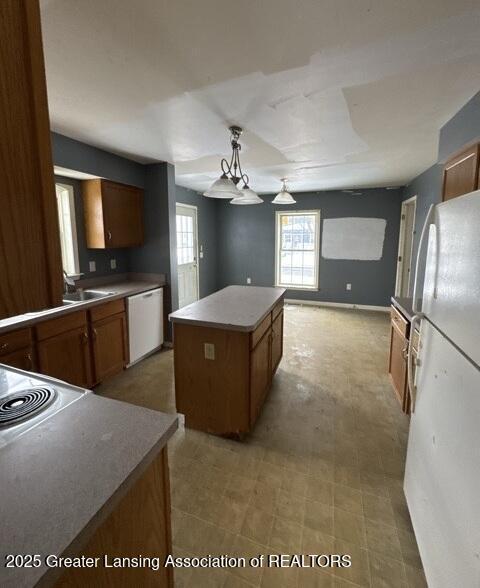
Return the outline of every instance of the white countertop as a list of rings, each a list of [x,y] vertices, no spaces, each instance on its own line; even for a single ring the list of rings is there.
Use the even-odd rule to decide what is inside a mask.
[[[112,294],[99,298],[58,307],[39,312],[33,312],[15,316],[0,320],[0,334],[20,328],[31,326],[40,322],[77,311],[91,308],[109,301],[133,295],[156,288],[164,286],[164,284],[158,282],[142,281],[131,281],[126,280],[89,288],[89,290],[94,290],[98,292],[108,292]]]
[[[225,288],[170,314],[169,319],[173,322],[230,330],[247,331],[253,331],[263,319],[273,308],[278,301],[283,298],[286,291],[284,288],[274,287],[240,286],[233,285]]]

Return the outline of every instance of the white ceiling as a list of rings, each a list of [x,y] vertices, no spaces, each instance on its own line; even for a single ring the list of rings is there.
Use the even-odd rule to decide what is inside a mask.
[[[405,184],[437,160],[438,129],[480,88],[480,8],[478,1],[448,0],[209,0],[42,0],[42,17],[50,111],[53,130],[142,162],[167,161],[175,164],[177,184],[204,191],[219,174],[219,159],[230,154],[228,124],[237,123],[244,127],[242,161],[252,188],[261,192],[274,191],[280,187],[279,179],[287,175],[292,191]]]

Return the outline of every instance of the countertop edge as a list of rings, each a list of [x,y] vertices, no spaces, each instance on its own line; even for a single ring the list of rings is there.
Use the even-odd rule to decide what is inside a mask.
[[[0,325],[0,335],[19,329],[32,327],[39,323],[73,313],[77,311],[88,310],[93,307],[112,301],[142,293],[153,289],[165,287],[165,284],[150,282],[145,282],[145,287],[133,287],[131,291],[119,292],[103,297],[47,310],[44,314],[39,314],[34,316],[18,315],[18,321],[5,325]],[[90,290],[107,291],[116,285],[115,283],[89,288]],[[2,320],[8,320],[15,317],[10,317]],[[122,286],[127,283],[121,282]]]
[[[90,520],[82,530],[62,552],[57,555],[60,557],[69,557],[78,555],[82,549],[100,526],[105,521],[122,499],[134,485],[151,464],[156,457],[163,449],[178,428],[178,415],[170,415],[172,420],[168,428],[137,465],[124,480],[99,510],[94,514]],[[65,571],[63,568],[47,568],[42,576],[37,581],[35,586],[42,587],[50,587],[62,576]]]

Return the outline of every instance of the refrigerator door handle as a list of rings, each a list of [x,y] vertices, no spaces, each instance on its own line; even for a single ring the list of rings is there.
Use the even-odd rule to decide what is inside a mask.
[[[414,314],[419,313],[417,292],[418,276],[421,256],[426,236],[428,235],[428,229],[430,224],[432,223],[434,207],[433,203],[429,208],[426,217],[422,230],[418,247],[415,269],[413,292],[413,296],[412,307]]]
[[[410,335],[408,347],[407,362],[407,378],[411,401],[410,406],[411,413],[413,414],[415,409],[416,395],[416,386],[414,381],[413,372],[413,363],[412,365],[413,357],[413,343],[415,327],[416,323],[421,321],[424,317],[423,313],[416,313],[412,318],[410,328]]]

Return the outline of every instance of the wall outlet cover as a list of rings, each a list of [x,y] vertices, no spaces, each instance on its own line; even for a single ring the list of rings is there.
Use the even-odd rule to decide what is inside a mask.
[[[110,265],[111,269],[116,269],[117,267],[116,259],[111,259],[110,261]]]
[[[96,270],[96,262],[94,261],[89,261],[89,271],[91,272],[95,272]]]
[[[204,353],[205,359],[212,360],[216,359],[215,358],[215,345],[210,343],[204,343]]]
[[[352,289],[352,285],[351,283],[347,283],[346,286],[346,290],[349,291]]]
[[[251,278],[249,277],[247,277],[247,284],[251,284]]]

